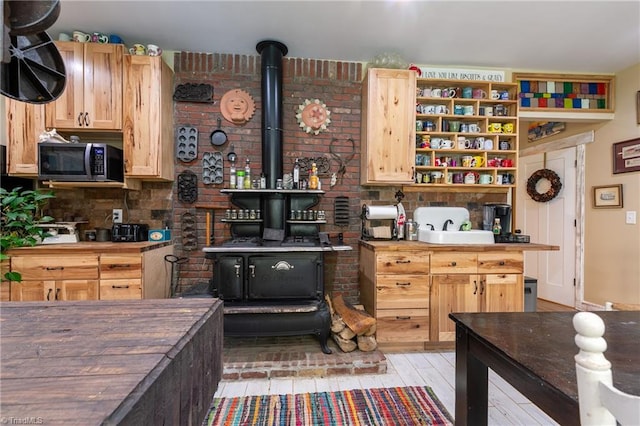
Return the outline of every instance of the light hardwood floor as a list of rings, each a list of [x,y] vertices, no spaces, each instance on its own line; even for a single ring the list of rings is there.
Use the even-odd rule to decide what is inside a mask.
[[[221,381],[214,397],[231,397],[253,395],[303,393],[346,390],[350,389],[404,386],[430,386],[453,417],[455,411],[454,378],[455,351],[431,352],[386,354],[388,367],[386,374],[347,376],[333,376],[325,378],[293,378],[227,381]],[[496,374],[490,371],[489,380],[489,425],[558,425],[554,421]]]

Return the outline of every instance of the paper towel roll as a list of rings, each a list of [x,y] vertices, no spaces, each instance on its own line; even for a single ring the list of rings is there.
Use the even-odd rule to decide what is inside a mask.
[[[392,205],[385,205],[383,206],[367,206],[365,215],[367,219],[371,220],[386,219],[396,219],[397,214],[397,210],[396,206]]]

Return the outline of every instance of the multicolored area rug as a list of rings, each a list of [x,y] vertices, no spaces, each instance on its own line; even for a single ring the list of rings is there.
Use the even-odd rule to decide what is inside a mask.
[[[453,419],[433,392],[430,387],[409,387],[380,388],[372,389],[361,389],[339,392],[327,392],[280,395],[267,395],[214,399],[212,407],[207,417],[208,426],[265,425],[278,425],[297,426],[318,425],[353,426],[358,425],[365,426],[453,425]]]

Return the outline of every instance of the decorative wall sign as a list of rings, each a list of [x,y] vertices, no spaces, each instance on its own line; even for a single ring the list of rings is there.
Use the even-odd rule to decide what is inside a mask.
[[[421,75],[422,78],[447,79],[461,80],[478,81],[505,82],[505,72],[496,70],[470,69],[450,68],[428,67],[420,67]]]
[[[613,174],[640,171],[640,138],[637,138],[613,144]]]
[[[330,113],[325,104],[318,99],[311,100],[307,99],[298,107],[296,117],[300,127],[304,129],[306,133],[312,133],[317,136],[322,131],[326,130],[328,125],[331,121],[329,117]]]
[[[529,125],[528,130],[528,141],[531,142],[560,133],[560,132],[565,130],[565,122],[534,122]]]
[[[243,124],[250,120],[255,111],[255,103],[250,94],[243,90],[239,89],[235,89],[229,91],[224,94],[220,102],[220,106],[223,117],[228,121],[237,124]]]
[[[173,99],[179,102],[204,102],[209,103],[213,102],[213,86],[209,84],[203,84],[185,83],[177,86],[174,92]]]
[[[597,186],[593,186],[593,208],[622,208],[623,206],[622,184],[615,184],[617,185]]]

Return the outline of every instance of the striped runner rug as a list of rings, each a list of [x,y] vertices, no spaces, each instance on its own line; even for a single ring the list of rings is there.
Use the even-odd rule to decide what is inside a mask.
[[[207,416],[206,424],[210,426],[265,425],[301,426],[314,425],[357,426],[452,425],[453,419],[429,387],[410,386],[406,387],[360,389],[338,392],[326,392],[280,395],[266,395],[228,398],[215,398],[211,409]]]

